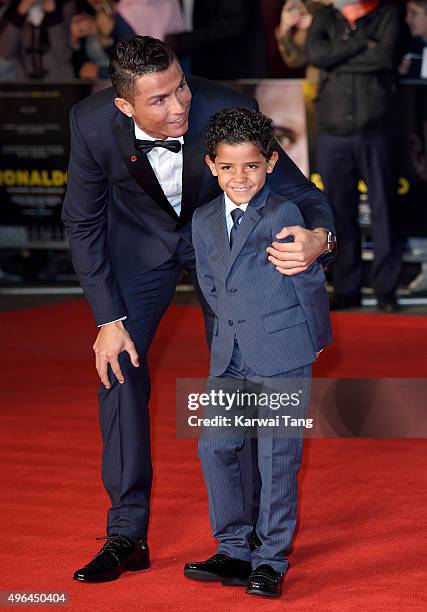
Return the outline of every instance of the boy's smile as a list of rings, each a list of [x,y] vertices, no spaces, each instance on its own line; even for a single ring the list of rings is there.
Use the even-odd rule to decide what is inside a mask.
[[[215,161],[206,155],[206,161],[213,175],[217,177],[221,188],[236,205],[246,204],[262,189],[265,183],[267,173],[271,173],[278,158],[278,154],[275,150],[268,161],[254,144],[247,142],[233,144],[221,143],[217,145]]]

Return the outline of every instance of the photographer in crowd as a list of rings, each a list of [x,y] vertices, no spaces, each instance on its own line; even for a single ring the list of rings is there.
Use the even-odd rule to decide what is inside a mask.
[[[21,0],[17,2],[12,2],[3,15],[0,39],[0,55],[7,59],[15,60],[17,75],[18,80],[29,78],[38,79],[61,80],[75,78],[71,60],[72,56],[72,49],[70,39],[70,28],[71,20],[76,11],[74,0]]]
[[[71,19],[71,42],[73,49],[73,64],[77,77],[90,79],[109,79],[108,68],[111,50],[115,42],[113,32],[115,25],[115,3],[102,0],[80,0],[78,7],[80,12]]]

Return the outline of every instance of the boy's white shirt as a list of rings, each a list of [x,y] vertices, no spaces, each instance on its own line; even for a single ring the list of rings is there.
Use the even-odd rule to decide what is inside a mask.
[[[230,236],[231,229],[233,225],[233,221],[231,215],[232,211],[237,208],[245,212],[249,203],[238,205],[236,205],[228,196],[224,191],[225,207],[225,212],[228,237]]]

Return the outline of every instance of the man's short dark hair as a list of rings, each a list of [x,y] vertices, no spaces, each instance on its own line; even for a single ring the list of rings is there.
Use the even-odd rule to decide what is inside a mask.
[[[272,119],[268,118],[259,111],[253,109],[236,107],[234,108],[226,108],[216,113],[210,118],[207,129],[206,136],[207,154],[213,160],[215,159],[218,145],[222,143],[231,144],[252,143],[262,154],[267,160],[270,159],[275,147],[274,126]]]
[[[132,103],[134,98],[136,81],[141,77],[145,75],[167,70],[176,59],[175,54],[169,46],[160,40],[147,36],[135,36],[116,45],[111,57],[109,67],[109,72],[112,83],[118,96]]]

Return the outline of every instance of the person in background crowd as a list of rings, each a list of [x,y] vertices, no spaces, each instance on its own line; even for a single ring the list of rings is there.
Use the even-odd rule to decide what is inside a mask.
[[[412,38],[410,48],[403,58],[399,67],[399,74],[403,77],[417,79],[423,78],[427,79],[427,0],[411,0],[407,3],[406,12],[406,19]]]
[[[427,78],[427,0],[411,0],[407,3],[406,12],[406,22],[409,28],[411,36],[410,47],[404,56],[399,67],[399,74],[404,78],[420,79]],[[421,271],[409,285],[408,289],[414,293],[427,292],[427,238],[413,238],[408,242],[413,255],[422,260]],[[418,176],[427,183],[427,155],[426,151],[427,141],[426,122],[424,122],[421,129],[420,136],[414,135],[412,139],[411,158]]]
[[[360,306],[362,277],[361,238],[358,222],[358,182],[361,177],[367,182],[372,219],[371,228],[374,245],[374,258],[371,274],[371,282],[377,298],[378,309],[385,312],[393,312],[399,309],[395,295],[401,264],[401,248],[393,227],[392,207],[397,191],[396,147],[393,113],[396,89],[396,56],[400,26],[398,14],[393,6],[382,6],[378,0],[337,0],[333,6],[320,6],[316,12],[308,34],[306,46],[308,62],[321,69],[317,103],[318,138],[317,147],[317,165],[334,212],[339,248],[333,271],[334,294],[331,305],[334,310]]]
[[[3,57],[0,57],[0,81],[5,81],[16,80],[16,76],[15,61],[7,59]],[[0,35],[1,37],[1,30]]]
[[[95,79],[109,79],[108,70],[110,54],[115,44],[133,36],[137,34],[149,35],[162,40],[171,32],[181,32],[184,28],[184,21],[179,0],[121,0],[117,2],[113,0],[81,0],[80,5],[82,12],[74,17],[71,25],[72,41],[74,50],[73,61],[76,73],[80,78]]]
[[[321,0],[316,1],[312,0],[305,2],[301,0],[287,0],[284,5],[281,12],[280,21],[275,31],[275,34],[279,50],[284,63],[291,69],[297,69],[306,68],[307,64],[307,60],[305,46],[308,30],[312,22],[313,15]],[[318,81],[318,71],[312,67],[307,67],[306,76],[307,80]],[[331,4],[331,0],[323,0],[323,4]]]
[[[195,0],[191,11],[187,10],[186,19],[190,31],[170,34],[165,40],[173,49],[179,58],[190,56],[192,74],[213,79],[264,78],[267,74],[263,36],[261,24],[260,5],[259,0]]]
[[[265,54],[268,68],[266,77],[271,78],[304,77],[304,69],[290,69],[284,62],[279,51],[275,34],[276,29],[280,21],[282,11],[285,0],[262,0],[260,3],[262,26],[264,36]]]
[[[0,39],[0,55],[7,58],[16,60],[17,78],[22,79],[28,78],[58,80],[71,79],[75,77],[71,61],[72,53],[70,38],[70,26],[72,17],[76,12],[76,7],[73,0],[21,0],[17,2],[12,2],[10,6],[5,12],[2,20],[3,24]]]
[[[176,32],[182,32],[184,29],[184,21],[180,5],[179,0],[120,0],[117,7],[118,16],[118,21],[116,25],[116,39],[119,42],[133,35],[141,35],[150,36],[157,39],[164,40],[169,33]]]
[[[419,107],[417,115],[419,117],[417,133],[412,134],[410,151],[412,163],[417,176],[421,182],[418,188],[424,193],[424,201],[427,201],[427,88],[425,88],[422,94],[418,99]],[[427,238],[412,238],[410,241],[411,252],[422,261],[420,273],[414,279],[408,288],[414,293],[427,293]],[[427,225],[424,219],[424,228]]]
[[[77,77],[89,79],[108,79],[109,54],[115,42],[113,32],[115,25],[115,3],[104,0],[81,0],[78,4],[80,12],[71,19],[71,43],[74,50],[73,55],[73,63]]]
[[[5,58],[0,56],[0,81],[15,80],[16,76],[15,64],[14,60]],[[8,2],[0,0],[0,36],[1,38],[2,26],[1,18],[8,7]],[[0,279],[1,277],[1,269],[0,271]]]

